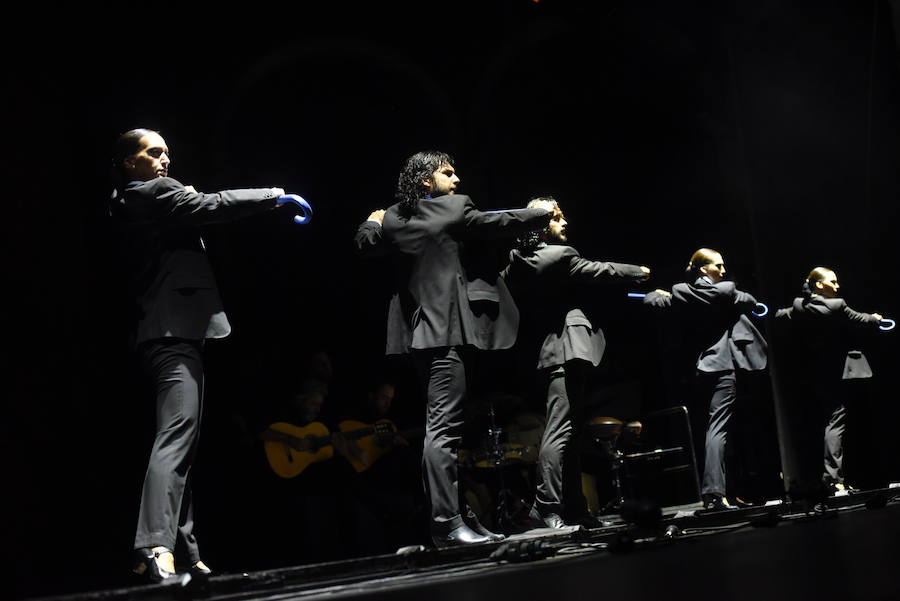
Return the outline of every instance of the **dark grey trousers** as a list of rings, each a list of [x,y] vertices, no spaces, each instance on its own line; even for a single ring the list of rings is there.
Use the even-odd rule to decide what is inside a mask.
[[[834,409],[829,417],[824,430],[824,466],[823,481],[827,483],[844,483],[843,462],[843,440],[846,424],[846,410],[844,405],[840,404]]]
[[[196,453],[200,426],[203,392],[203,364],[201,343],[176,339],[159,339],[142,343],[137,350],[143,367],[155,387],[156,399],[156,435],[145,476],[134,544],[135,548],[165,546],[174,550],[178,538],[185,544],[191,564],[200,560],[197,542],[193,534],[193,505],[189,482],[190,470]]]
[[[426,406],[426,418],[423,457],[423,478],[426,497],[429,502],[433,532],[445,533],[464,524],[460,511],[457,460],[463,422],[463,407],[467,389],[466,369],[463,349],[456,347],[416,351],[414,355],[416,366],[425,388]]]
[[[697,377],[700,388],[709,399],[707,424],[705,433],[704,468],[701,493],[706,494],[726,495],[726,448],[729,426],[736,398],[736,379],[734,370],[710,373],[698,372]]]
[[[580,455],[575,443],[580,433],[583,420],[580,414],[585,381],[585,370],[580,362],[571,362],[547,372],[546,426],[541,442],[537,465],[535,505],[541,515],[552,513],[562,516],[567,514],[578,515],[587,511],[587,506],[582,492]]]

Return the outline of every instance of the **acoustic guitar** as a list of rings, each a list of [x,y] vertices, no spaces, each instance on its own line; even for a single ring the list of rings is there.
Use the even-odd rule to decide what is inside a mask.
[[[329,459],[334,456],[334,434],[322,423],[314,422],[302,427],[283,422],[275,422],[261,434],[267,459],[272,470],[279,476],[286,479],[298,476],[311,464]],[[395,437],[400,436],[406,438],[422,434],[422,428],[398,432],[396,426],[389,419],[383,419],[371,424],[349,419],[338,424],[341,438],[354,444],[347,445],[348,452],[344,456],[358,473],[368,469],[381,457],[393,448]]]

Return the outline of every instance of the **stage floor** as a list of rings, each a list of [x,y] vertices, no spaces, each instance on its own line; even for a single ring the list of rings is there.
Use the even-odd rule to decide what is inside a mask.
[[[411,548],[402,553],[367,558],[213,577],[204,587],[193,581],[185,586],[145,585],[57,597],[43,597],[47,601],[107,601],[180,599],[288,601],[294,599],[464,600],[471,599],[712,599],[732,601],[736,599],[900,599],[900,488],[887,488],[828,498],[824,507],[795,502],[708,513],[693,507],[665,508],[660,515],[627,523],[617,517],[608,527],[587,530],[574,527],[565,531],[538,529],[515,535],[503,542],[447,549]]]

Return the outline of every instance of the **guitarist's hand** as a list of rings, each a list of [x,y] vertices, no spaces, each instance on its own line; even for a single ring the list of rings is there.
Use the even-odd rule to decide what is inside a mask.
[[[346,458],[353,458],[361,461],[362,452],[360,448],[353,442],[347,440],[342,434],[336,432],[332,434],[332,443],[337,453]]]
[[[395,446],[409,446],[409,442],[403,437],[398,435],[393,438],[392,445]]]

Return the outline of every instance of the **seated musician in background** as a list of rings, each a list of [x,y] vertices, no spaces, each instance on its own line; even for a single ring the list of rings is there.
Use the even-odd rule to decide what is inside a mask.
[[[817,267],[810,272],[801,289],[801,296],[794,299],[791,306],[778,311],[776,317],[780,325],[788,327],[791,338],[786,345],[794,352],[788,353],[789,369],[786,376],[791,379],[793,412],[800,430],[801,452],[800,485],[814,488],[822,485],[832,494],[846,489],[844,470],[844,438],[846,423],[855,417],[856,403],[845,402],[857,392],[858,384],[873,377],[873,373],[865,356],[860,350],[855,350],[854,331],[875,330],[882,320],[882,315],[857,312],[850,308],[845,300],[838,297],[839,286],[835,272],[825,267]],[[824,428],[824,468],[816,440],[821,436]]]
[[[340,430],[354,431],[358,429],[369,428],[380,422],[387,426],[382,430],[377,432],[371,437],[367,436],[362,439],[342,437],[338,431],[335,437],[341,437],[339,444],[341,453],[359,463],[358,471],[370,467],[392,448],[409,446],[409,442],[403,434],[396,431],[396,426],[391,419],[392,414],[391,410],[396,392],[396,388],[392,381],[380,379],[364,393],[362,402],[358,403],[343,411],[345,416],[339,425]]]
[[[362,556],[395,552],[400,547],[427,542],[428,532],[419,530],[425,522],[424,493],[418,483],[421,478],[421,452],[419,446],[410,444],[410,439],[424,436],[424,428],[397,431],[397,412],[394,407],[396,388],[391,379],[377,378],[359,395],[360,401],[344,408],[334,436],[336,453],[341,455],[353,469],[347,472],[347,491],[353,500],[348,518],[352,523],[353,550]]]
[[[297,391],[288,397],[282,409],[276,412],[276,420],[260,433],[271,472],[276,476],[269,489],[273,501],[264,519],[271,520],[285,542],[272,544],[286,544],[290,554],[281,559],[290,563],[301,561],[315,562],[342,559],[353,553],[345,544],[347,525],[346,517],[351,511],[348,493],[348,479],[354,471],[340,456],[341,452],[333,434],[337,429],[331,415],[335,413],[328,398],[329,389],[326,383],[314,377],[306,377],[300,383]]]
[[[537,356],[537,367],[545,380],[547,420],[538,458],[537,491],[531,517],[535,521],[551,528],[564,528],[568,523],[595,527],[601,523],[590,515],[582,492],[580,458],[575,445],[584,420],[581,414],[587,370],[600,364],[606,344],[602,330],[593,326],[589,318],[592,294],[596,294],[595,286],[620,281],[638,282],[648,279],[650,271],[647,267],[629,264],[593,261],[581,257],[577,250],[567,245],[566,220],[557,202],[551,197],[535,198],[527,204],[529,208],[552,204],[551,222],[543,230],[519,238],[517,247],[510,252],[510,262],[503,272],[506,282],[522,312],[519,343],[532,346]]]

